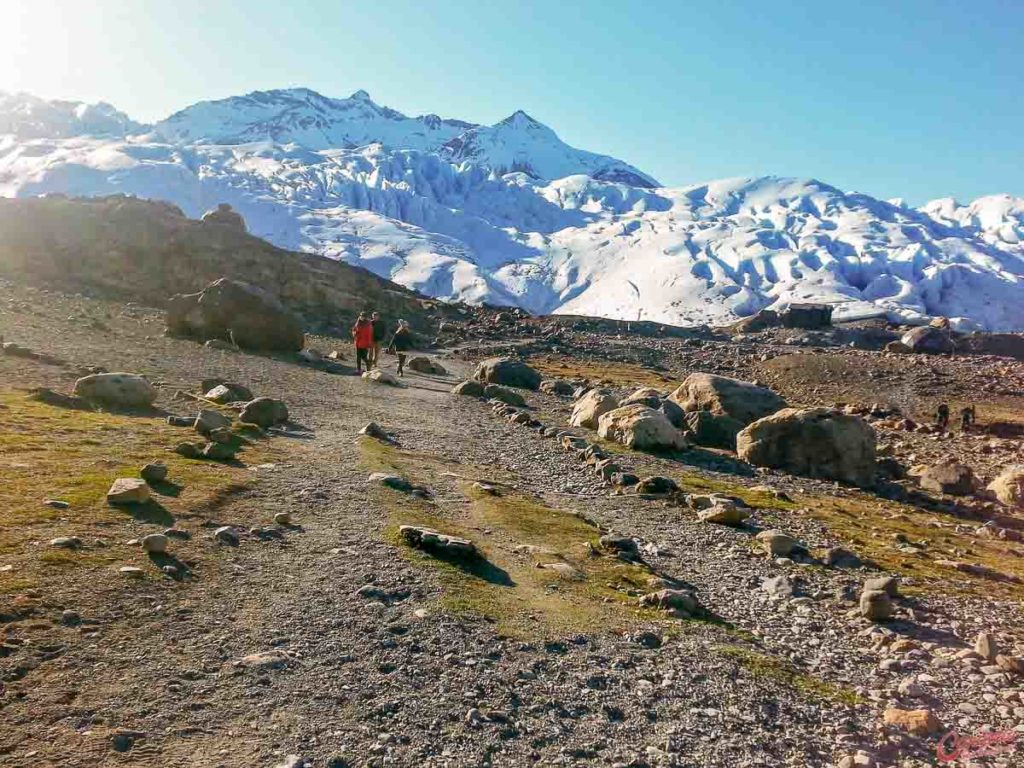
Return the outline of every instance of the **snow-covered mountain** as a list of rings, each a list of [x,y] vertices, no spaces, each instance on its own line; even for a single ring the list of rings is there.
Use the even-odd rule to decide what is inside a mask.
[[[22,93],[14,94],[0,91],[0,136],[7,135],[21,139],[70,137],[84,134],[117,137],[122,137],[139,132],[145,128],[107,103],[87,104],[77,102],[56,100],[50,101]]]
[[[726,322],[765,307],[806,300],[835,302],[837,318],[882,314],[915,323],[937,314],[958,319],[959,326],[1004,330],[1024,328],[1024,199],[990,196],[965,205],[942,199],[916,209],[837,189],[819,181],[781,178],[730,179],[676,189],[659,188],[653,179],[625,162],[568,147],[548,128],[519,111],[491,128],[429,116],[414,119],[373,103],[364,92],[337,101],[300,88],[197,104],[151,127],[134,124],[108,106],[99,113],[119,116],[123,130],[99,120],[25,119],[23,102],[0,100],[0,196],[22,196],[57,192],[74,195],[127,194],[171,200],[192,216],[227,201],[244,215],[252,232],[286,248],[323,252],[437,297],[523,306],[534,312],[574,313],[685,324]],[[63,103],[51,108],[55,114],[92,114],[88,106]],[[28,113],[48,116],[48,109],[37,104]]]

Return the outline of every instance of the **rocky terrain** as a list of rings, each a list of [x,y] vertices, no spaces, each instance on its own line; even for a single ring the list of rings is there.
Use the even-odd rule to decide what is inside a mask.
[[[438,345],[394,387],[351,375],[349,342],[333,336],[307,336],[308,354],[256,354],[164,335],[164,309],[20,283],[0,283],[0,323],[6,346],[0,361],[0,467],[0,764],[14,766],[680,766],[932,766],[944,734],[1002,740],[999,751],[972,764],[1014,766],[1021,752],[1008,740],[1023,732],[1021,593],[1024,518],[985,489],[1003,469],[1021,461],[1024,365],[1008,357],[912,355],[883,351],[899,333],[870,323],[815,331],[773,328],[747,333],[541,318],[482,309],[417,320],[418,335]],[[789,406],[836,406],[877,434],[877,465],[866,488],[751,465],[730,449],[698,444],[702,430],[656,431],[702,393],[667,397],[698,371],[770,386]],[[646,425],[629,433],[673,442],[655,451],[601,420],[576,427],[580,389],[596,388],[615,407],[643,386],[634,399]],[[75,382],[106,370],[144,375],[134,407],[96,401],[97,389]],[[284,401],[288,416],[261,421],[232,401],[264,396]],[[951,461],[969,466],[972,478],[954,477],[926,487],[925,471]],[[510,354],[530,366],[500,366],[468,386],[480,359]],[[106,495],[118,477],[149,501]],[[942,402],[954,413],[948,431],[931,426]],[[958,412],[975,404],[978,424],[962,432]],[[220,460],[202,456],[208,445],[229,446]]]
[[[116,198],[86,202],[49,198],[0,204],[0,766],[403,767],[407,766],[838,766],[1017,765],[1024,731],[1024,455],[1024,364],[1019,335],[959,334],[941,322],[911,331],[877,319],[832,325],[813,306],[720,328],[672,326],[439,303],[344,264],[280,251],[246,234],[235,212],[221,207],[200,223],[163,204]],[[412,321],[416,344],[403,377],[388,354],[372,376],[356,377],[347,329],[355,313],[370,309]]]

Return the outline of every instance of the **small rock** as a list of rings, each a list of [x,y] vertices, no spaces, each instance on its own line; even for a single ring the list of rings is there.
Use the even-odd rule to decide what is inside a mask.
[[[859,606],[861,615],[872,621],[882,621],[891,617],[893,609],[891,600],[888,593],[880,590],[874,591],[865,591],[861,594]]]
[[[756,535],[755,539],[764,545],[769,554],[776,557],[787,557],[800,545],[798,541],[792,537],[778,530],[766,530],[760,532]]]
[[[166,478],[168,474],[168,467],[162,463],[154,462],[145,465],[140,471],[140,475],[147,483],[151,484],[163,482]]]
[[[77,549],[82,546],[82,542],[78,537],[70,536],[68,537],[61,537],[55,538],[50,541],[50,546],[57,548],[72,549]]]
[[[144,504],[150,500],[150,489],[144,480],[133,478],[120,478],[115,480],[107,494],[107,502],[113,505]]]
[[[230,526],[222,526],[214,531],[214,539],[219,542],[232,546],[237,546],[239,543],[239,539],[233,528]]]
[[[61,612],[61,624],[65,626],[78,626],[81,622],[81,617],[76,611],[68,609]]]
[[[287,526],[291,525],[292,519],[292,514],[286,511],[276,512],[273,518],[275,523],[282,526]]]
[[[916,736],[929,736],[937,732],[942,728],[942,724],[930,709],[905,710],[895,707],[891,707],[885,710],[882,721],[887,725],[898,727]]]
[[[863,590],[866,592],[871,591],[884,591],[891,597],[899,597],[899,580],[895,577],[877,577],[875,578],[870,578],[865,581]]]
[[[974,649],[976,653],[984,659],[993,662],[1000,653],[999,647],[995,638],[992,634],[984,632],[978,635]]]
[[[652,495],[656,496],[669,495],[679,491],[678,486],[675,481],[670,478],[662,476],[650,476],[639,481],[635,487],[637,493],[643,495]]]
[[[774,597],[788,598],[794,596],[794,587],[789,578],[784,575],[780,575],[763,580],[762,589]]]
[[[119,568],[119,573],[125,577],[134,578],[140,578],[145,574],[144,569],[133,566],[123,566]]]
[[[460,557],[475,557],[478,553],[475,545],[469,540],[441,533],[429,528],[407,525],[401,525],[398,532],[406,542],[415,547],[449,556]]]
[[[60,500],[51,499],[47,499],[42,503],[46,506],[55,509],[62,510],[70,508],[70,503]]]
[[[748,518],[750,513],[748,509],[729,502],[719,502],[708,508],[698,511],[698,519],[703,522],[739,527]]]
[[[142,538],[141,545],[144,551],[154,553],[162,553],[166,552],[170,541],[166,535],[158,533],[153,533]]]

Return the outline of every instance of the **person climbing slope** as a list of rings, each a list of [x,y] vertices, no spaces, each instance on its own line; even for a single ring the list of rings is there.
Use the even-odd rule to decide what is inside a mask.
[[[373,344],[373,326],[364,313],[360,313],[355,324],[352,329],[352,334],[356,350],[356,359],[357,373],[362,373],[364,363],[366,372],[369,372],[371,366],[369,357]]]
[[[397,374],[404,377],[404,366],[406,358],[406,352],[413,347],[413,340],[411,330],[408,323],[403,319],[398,320],[398,326],[387,350],[396,354],[398,361]]]

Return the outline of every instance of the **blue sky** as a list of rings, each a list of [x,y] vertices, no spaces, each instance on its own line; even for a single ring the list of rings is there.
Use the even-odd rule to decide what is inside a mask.
[[[365,88],[376,101],[413,115],[428,112],[491,124],[521,107],[576,146],[621,157],[673,186],[723,177],[771,174],[810,177],[884,198],[901,196],[914,203],[949,195],[965,201],[990,192],[1024,195],[1024,7],[1022,0],[849,0],[845,3],[801,2],[533,2],[373,0],[369,1],[158,0],[6,0],[4,45],[0,45],[0,90],[26,90],[47,97],[109,101],[139,120],[155,120],[193,102],[267,88],[303,85],[335,97]]]

